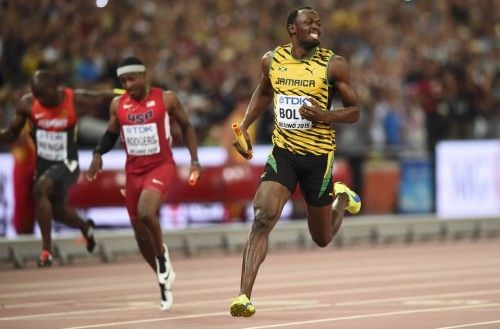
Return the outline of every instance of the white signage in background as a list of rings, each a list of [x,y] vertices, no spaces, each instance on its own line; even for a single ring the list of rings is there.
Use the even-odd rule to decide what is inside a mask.
[[[475,141],[445,141],[438,144],[436,150],[436,197],[437,215],[441,218],[494,217],[500,218],[500,140],[479,140]]]
[[[210,203],[185,203],[178,205],[163,205],[161,211],[161,217],[162,227],[169,229],[184,228],[195,225],[201,225],[205,222],[210,223],[221,222],[225,210],[223,204],[218,202]],[[12,175],[13,171],[13,159],[11,153],[0,153],[0,236],[14,237],[15,233],[11,221],[14,203]],[[93,218],[99,226],[120,227],[130,227],[127,211],[125,207],[93,207],[85,209],[77,209],[82,216]],[[203,166],[212,166],[221,165],[226,161],[227,153],[223,147],[199,147],[198,154]],[[103,156],[103,170],[119,170],[125,168],[125,152],[122,148],[111,151]],[[264,164],[273,146],[267,145],[255,145],[254,150],[254,158],[249,161],[253,164]],[[190,161],[189,151],[185,148],[173,148],[174,161],[179,165],[188,165]],[[79,151],[80,170],[87,171],[92,158],[92,151]],[[63,231],[69,230],[66,226],[54,224],[53,229]],[[36,236],[41,236],[36,224],[35,232]],[[289,215],[284,210],[283,216]]]
[[[13,190],[12,173],[13,175],[13,166],[14,162],[11,153],[0,154],[0,236],[7,235],[14,236],[14,231],[11,224],[11,220],[13,212],[14,203]]]

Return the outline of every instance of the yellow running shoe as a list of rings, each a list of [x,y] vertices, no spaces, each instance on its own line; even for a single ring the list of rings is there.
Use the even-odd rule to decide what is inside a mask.
[[[349,213],[354,214],[358,213],[360,211],[361,207],[361,200],[359,196],[343,183],[341,182],[336,182],[334,185],[334,191],[336,195],[341,194],[339,193],[344,193],[348,195],[349,200],[348,204],[346,208],[347,209]]]
[[[230,307],[230,312],[233,317],[250,317],[255,314],[255,310],[256,311],[254,306],[250,301],[245,294],[243,294],[234,299]]]

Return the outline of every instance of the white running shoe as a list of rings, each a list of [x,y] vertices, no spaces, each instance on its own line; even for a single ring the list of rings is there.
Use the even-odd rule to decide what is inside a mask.
[[[160,268],[159,264],[158,259],[156,259],[157,265],[157,274],[161,293],[160,308],[163,311],[170,309],[172,305],[173,301],[172,287],[175,279],[175,273],[171,264],[169,257],[168,249],[166,245],[164,244],[165,251],[164,256],[166,260],[165,265],[165,272],[160,272]]]

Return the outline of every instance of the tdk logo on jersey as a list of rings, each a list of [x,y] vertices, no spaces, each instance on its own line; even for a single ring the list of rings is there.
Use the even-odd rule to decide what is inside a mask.
[[[281,96],[280,95],[279,100],[280,105],[303,105],[306,99],[304,97],[288,96]]]
[[[152,112],[151,110],[144,113],[135,114],[131,113],[128,113],[127,115],[127,119],[130,121],[137,123],[143,123],[149,119],[153,116],[153,110]]]

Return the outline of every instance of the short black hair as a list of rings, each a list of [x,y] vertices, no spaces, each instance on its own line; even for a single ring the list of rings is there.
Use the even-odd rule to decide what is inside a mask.
[[[312,10],[313,8],[309,6],[302,6],[294,9],[290,12],[289,13],[287,17],[287,27],[295,22],[297,16],[299,11],[303,9],[308,9]]]
[[[141,60],[136,57],[127,57],[117,66],[120,67],[131,65],[144,65],[144,64]]]
[[[42,86],[49,88],[57,88],[58,84],[57,78],[54,72],[44,69],[40,70],[37,70],[33,75],[31,80],[31,84],[33,88],[38,90]]]

